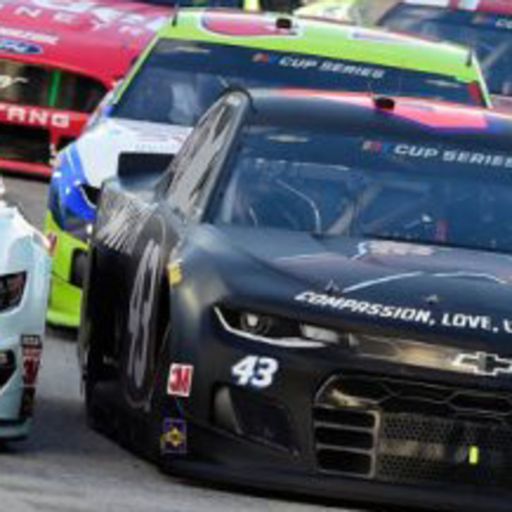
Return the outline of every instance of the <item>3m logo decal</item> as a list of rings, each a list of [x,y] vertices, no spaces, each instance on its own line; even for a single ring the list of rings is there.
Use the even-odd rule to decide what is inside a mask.
[[[193,366],[189,365],[173,363],[170,367],[167,390],[169,396],[189,397],[192,385],[193,371]]]

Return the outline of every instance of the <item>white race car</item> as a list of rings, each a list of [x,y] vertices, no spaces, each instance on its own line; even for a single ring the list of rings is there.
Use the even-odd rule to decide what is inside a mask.
[[[0,177],[0,440],[12,440],[25,438],[30,431],[38,372],[40,365],[43,341],[51,265],[48,242],[40,233],[27,222],[17,207],[9,204],[5,197],[5,190]]]

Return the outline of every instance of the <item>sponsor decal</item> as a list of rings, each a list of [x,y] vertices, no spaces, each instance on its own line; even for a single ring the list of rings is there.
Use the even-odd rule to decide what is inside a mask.
[[[246,14],[240,15],[236,15],[230,14],[223,17],[217,15],[212,16],[207,11],[201,18],[202,26],[205,30],[214,34],[236,37],[267,37],[276,36],[281,37],[285,36],[290,37],[298,37],[301,33],[300,27],[296,22],[292,22],[290,28],[280,28],[277,22],[277,18],[273,15],[263,18],[259,15],[255,16],[250,16]]]
[[[488,27],[503,30],[512,30],[512,17],[506,17],[493,15],[491,14],[479,13],[474,16],[472,22],[473,24],[482,27]],[[511,12],[512,15],[512,9]]]
[[[22,77],[12,77],[8,75],[0,75],[0,90],[4,90],[9,88],[17,84],[28,84],[29,82],[30,81],[26,78]]]
[[[386,319],[394,319],[412,323],[430,325],[432,321],[432,312],[428,310],[375,303],[333,295],[317,293],[312,291],[306,291],[295,296],[296,301],[337,310],[361,314],[365,316]]]
[[[469,447],[468,452],[468,463],[473,466],[475,466],[479,465],[480,461],[480,449],[477,445],[473,445]]]
[[[4,52],[23,55],[34,55],[43,53],[43,48],[37,44],[20,40],[11,39],[7,38],[0,38],[0,52]]]
[[[161,454],[187,454],[187,425],[185,420],[170,418],[166,418],[163,422],[162,433],[160,441]]]
[[[378,303],[349,298],[345,296],[328,293],[319,293],[312,291],[306,291],[295,295],[294,300],[298,302],[314,306],[360,315],[364,317],[386,320],[396,320],[406,323],[429,326],[429,327],[438,326],[451,329],[477,331],[499,334],[501,331],[512,335],[512,320],[507,318],[495,319],[488,315],[478,314],[469,314],[457,312],[442,312],[426,309]],[[374,284],[395,281],[394,277],[415,277],[421,275],[415,272],[409,275],[395,276],[353,286],[347,290],[353,291],[368,287],[367,284]],[[451,277],[451,275],[434,274],[434,277]]]
[[[167,388],[167,394],[171,396],[189,397],[191,392],[193,373],[194,369],[192,365],[172,363],[170,367]]]
[[[415,256],[424,257],[433,255],[435,252],[435,248],[413,244],[389,241],[372,241],[370,242],[363,242],[358,247],[358,255],[391,256]]]
[[[0,116],[9,122],[14,123],[53,128],[66,129],[71,126],[71,119],[70,115],[63,112],[53,111],[38,108],[18,106],[6,103],[0,103]]]
[[[428,160],[451,164],[475,165],[481,167],[512,169],[512,155],[478,152],[454,149],[443,149],[438,147],[401,143],[398,144],[375,141],[364,141],[362,147],[363,151],[419,160]]]
[[[386,70],[378,67],[355,63],[321,59],[312,57],[302,57],[290,55],[276,55],[260,52],[254,55],[252,59],[254,63],[271,64],[283,67],[306,71],[316,71],[322,73],[330,73],[348,76],[367,78],[371,80],[380,80],[385,78],[386,74]]]
[[[135,406],[144,401],[148,377],[151,372],[152,360],[151,362],[152,322],[157,296],[156,292],[160,268],[161,252],[161,246],[151,238],[146,245],[138,266],[134,280],[129,305],[128,340],[129,351],[126,372],[130,385],[129,389],[130,397]]]
[[[133,36],[141,36],[156,31],[166,23],[167,19],[166,15],[145,15],[114,8],[88,0],[81,1],[69,0],[28,0],[25,5],[12,5],[11,0],[0,0],[0,10],[10,10],[10,14],[21,19],[38,20],[44,26],[52,23],[67,26],[88,26],[91,32],[107,29],[116,26],[120,34],[127,34]],[[38,33],[38,42],[48,42],[44,39],[51,37],[45,35],[43,39]]]
[[[249,355],[233,366],[231,370],[232,375],[239,386],[249,386],[260,389],[267,388],[273,384],[275,375],[279,369],[279,364],[276,359],[268,357],[261,357],[254,355]]]
[[[57,233],[49,232],[46,237],[48,242],[49,252],[50,256],[52,257],[55,255],[57,247],[58,239]]]
[[[453,361],[453,366],[466,370],[476,375],[490,377],[497,377],[501,375],[512,375],[512,359],[505,359],[496,354],[481,352],[475,352],[473,353],[460,353]]]
[[[4,37],[11,38],[19,39],[36,43],[40,43],[52,45],[57,45],[59,41],[59,37],[57,36],[46,34],[29,31],[8,27],[0,26],[0,36]]]
[[[173,287],[177,286],[181,283],[183,279],[183,275],[182,264],[181,260],[173,262],[168,265],[168,276],[169,284]]]
[[[366,30],[357,28],[351,33],[351,38],[355,40],[386,44],[390,43],[393,44],[398,44],[411,43],[411,39],[397,34],[389,33],[382,31]],[[413,39],[412,44],[415,44]]]
[[[42,342],[40,337],[35,335],[22,335],[21,340],[23,360],[23,376],[24,386],[27,388],[35,388],[41,361],[42,349]]]
[[[134,248],[144,227],[154,211],[155,206],[147,206],[139,202],[135,202],[124,196],[107,190],[102,197],[102,206],[97,224],[96,239],[112,250],[116,251],[129,256],[133,254]]]

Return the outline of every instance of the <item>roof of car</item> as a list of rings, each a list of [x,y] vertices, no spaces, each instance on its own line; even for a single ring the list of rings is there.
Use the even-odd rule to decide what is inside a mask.
[[[442,140],[453,138],[467,146],[474,141],[481,141],[491,149],[499,149],[512,153],[512,117],[491,110],[436,101],[410,98],[389,98],[377,97],[370,94],[335,92],[300,89],[253,89],[248,91],[258,116],[273,118],[286,116],[286,112],[293,113],[289,118],[308,119],[308,126],[328,124],[349,126],[356,130],[362,129],[366,133],[379,132],[402,134],[410,138],[416,138],[420,146],[432,137]]]
[[[178,16],[159,31],[158,38],[190,40],[276,51],[291,52],[298,54],[322,56],[328,58],[351,60],[455,77],[463,82],[482,81],[480,69],[476,59],[468,59],[468,49],[451,44],[430,42],[411,36],[324,21],[296,18],[275,14],[244,13],[237,11],[202,9],[188,9],[179,12]],[[291,22],[291,28],[285,28],[287,19]]]
[[[99,0],[89,1],[81,0],[64,2],[60,0],[0,0],[0,59],[17,60],[29,63],[55,67],[95,77],[107,85],[124,75],[135,57],[144,49],[159,28],[167,21],[171,11],[168,7],[160,7],[129,0]]]
[[[451,9],[455,9],[482,12],[486,12],[494,14],[508,15],[512,15],[512,4],[511,0],[403,0],[403,3],[407,4]]]

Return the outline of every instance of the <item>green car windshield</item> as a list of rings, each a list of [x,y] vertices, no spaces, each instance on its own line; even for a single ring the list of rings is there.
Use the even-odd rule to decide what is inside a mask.
[[[139,71],[116,104],[112,113],[113,117],[136,120],[187,126],[194,125],[207,108],[229,87],[271,87],[314,88],[325,90],[335,90],[426,98],[464,104],[481,106],[483,102],[478,83],[468,84],[447,76],[387,67],[375,64],[326,58],[316,56],[251,49],[242,47],[164,39],[157,44]]]
[[[491,93],[497,95],[512,96],[512,16],[506,16],[489,13],[454,10],[408,5],[404,4],[396,7],[386,15],[380,24],[394,30],[413,33],[429,37],[458,43],[472,47],[476,50]]]

